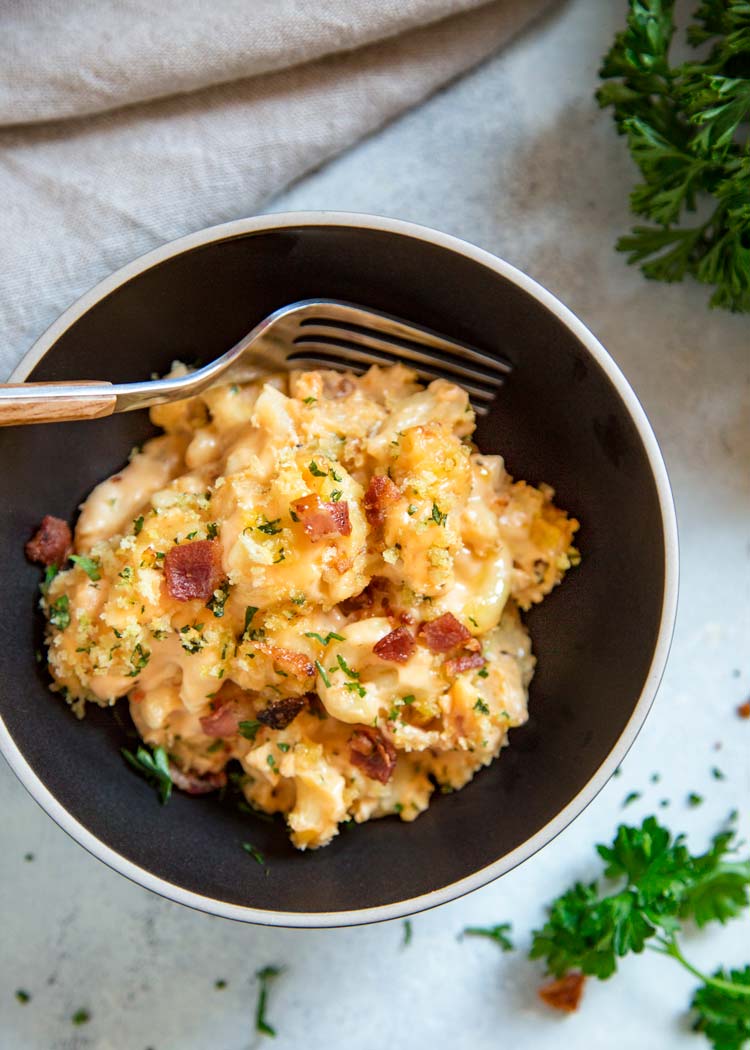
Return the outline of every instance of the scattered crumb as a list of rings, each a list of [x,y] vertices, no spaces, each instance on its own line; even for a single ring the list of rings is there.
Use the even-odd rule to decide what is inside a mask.
[[[659,804],[661,808],[665,808],[669,807],[670,803],[670,800],[665,798],[665,799],[660,800]]]
[[[227,986],[227,981],[223,979],[217,979],[214,984],[215,989],[220,990],[224,990]]]
[[[641,792],[637,791],[631,791],[625,798],[622,804],[622,809],[641,798]]]
[[[30,852],[29,852],[24,855],[24,860],[27,862],[33,862],[35,858],[34,854]]]
[[[654,784],[659,783],[661,779],[661,774],[657,772],[653,772],[650,777],[650,782]]]
[[[84,1008],[79,1008],[71,1017],[71,1021],[73,1025],[79,1026],[88,1023],[91,1018],[90,1012]]]
[[[695,808],[703,804],[704,800],[702,796],[694,792],[690,792],[687,797],[687,803],[691,808]]]
[[[738,706],[737,713],[740,718],[746,719],[750,719],[750,700],[749,700]]]
[[[26,990],[22,989],[18,989],[15,993],[15,997],[18,1002],[22,1004],[26,1004],[30,1002],[32,996]]]
[[[711,770],[712,777],[716,780],[725,780],[726,776],[722,770],[715,766]]]
[[[561,978],[550,981],[539,989],[539,996],[545,1003],[555,1009],[570,1013],[575,1012],[578,1008],[583,992],[584,985],[586,978],[582,973],[569,973]]]

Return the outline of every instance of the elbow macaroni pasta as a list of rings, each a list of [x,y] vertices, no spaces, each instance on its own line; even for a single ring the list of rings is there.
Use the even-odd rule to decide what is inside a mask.
[[[513,481],[499,456],[481,455],[473,444],[474,416],[464,390],[441,379],[423,388],[408,368],[373,368],[364,376],[319,371],[214,387],[198,397],[152,409],[152,420],[165,432],[134,453],[125,469],[96,487],[83,505],[74,537],[78,563],[54,577],[41,603],[48,615],[48,661],[54,684],[81,717],[88,702],[106,706],[127,695],[134,724],[146,744],[165,747],[176,770],[199,777],[233,769],[251,806],[285,816],[293,844],[302,849],[327,845],[342,823],[395,814],[412,821],[427,807],[434,789],[458,789],[498,756],[511,728],[525,722],[534,657],[518,611],[540,601],[579,558],[571,540],[579,524],[553,505],[551,488]],[[165,581],[165,563],[173,547],[205,539],[220,541],[222,579],[209,599],[177,600]],[[448,613],[462,625],[464,640],[449,652],[433,651],[419,627]],[[374,733],[392,760],[381,778],[353,755],[356,731]],[[346,528],[316,536],[301,508],[313,500],[348,517]],[[373,646],[399,628],[409,632],[407,659],[384,659]],[[372,476],[390,478],[389,495],[374,515],[367,508]],[[281,729],[265,716],[283,701],[295,714]],[[221,736],[207,726],[229,711]],[[68,623],[53,614],[63,600]]]

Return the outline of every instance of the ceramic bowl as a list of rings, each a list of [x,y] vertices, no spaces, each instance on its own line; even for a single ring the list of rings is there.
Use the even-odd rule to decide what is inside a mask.
[[[581,564],[527,619],[538,659],[527,726],[514,730],[503,756],[459,792],[435,797],[428,811],[410,825],[392,817],[345,830],[325,849],[300,854],[289,843],[283,825],[261,822],[213,799],[174,795],[167,806],[124,764],[119,748],[133,742],[124,700],[108,711],[92,707],[82,723],[48,689],[47,673],[33,659],[43,631],[37,605],[39,570],[24,560],[23,545],[46,512],[71,520],[93,485],[120,467],[132,446],[153,432],[145,412],[88,422],[10,428],[0,431],[1,547],[5,551],[0,606],[0,744],[11,766],[42,808],[89,851],[139,884],[186,905],[238,920],[292,926],[344,925],[398,917],[453,899],[496,878],[531,856],[573,820],[608,780],[635,738],[649,710],[666,661],[677,601],[677,538],[673,505],[663,460],[644,411],[616,364],[582,322],[548,292],[508,263],[454,237],[398,220],[339,213],[295,213],[241,220],[198,232],[153,251],[110,276],[66,311],[36,343],[13,375],[13,381],[92,378],[126,382],[166,371],[174,359],[206,361],[220,354],[269,312],[292,301],[320,296],[348,300],[402,316],[510,359],[514,369],[491,414],[479,423],[477,445],[487,453],[502,453],[513,476],[554,486],[559,504],[580,519]],[[267,856],[268,874],[240,846],[249,839]]]

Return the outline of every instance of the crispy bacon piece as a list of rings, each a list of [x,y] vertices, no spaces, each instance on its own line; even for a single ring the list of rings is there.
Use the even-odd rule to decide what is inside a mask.
[[[331,502],[323,501],[316,493],[293,501],[292,508],[298,517],[307,536],[314,541],[333,537],[337,535],[347,536],[351,534],[351,526],[347,501]]]
[[[444,664],[445,669],[449,675],[454,676],[467,671],[481,668],[486,662],[484,657],[478,652],[469,652],[448,660]]]
[[[740,718],[746,719],[750,719],[750,699],[737,708],[737,712]]]
[[[237,734],[241,718],[235,701],[229,700],[219,704],[211,714],[200,718],[200,724],[203,733],[211,737],[222,737],[233,736]]]
[[[225,786],[227,779],[225,771],[211,772],[201,774],[194,772],[181,770],[173,763],[169,763],[169,770],[173,785],[180,790],[192,795],[204,795],[220,789]]]
[[[408,629],[402,626],[395,629],[375,643],[372,651],[383,660],[404,664],[408,661],[413,654],[416,647],[414,637]]]
[[[570,1013],[575,1012],[579,1005],[583,992],[586,977],[580,973],[569,973],[558,979],[553,980],[542,986],[539,990],[539,996],[547,1004],[555,1009]]]
[[[34,535],[25,545],[25,555],[31,561],[40,563],[46,566],[54,565],[61,566],[66,560],[72,548],[72,533],[66,521],[50,515],[46,515]]]
[[[363,727],[355,730],[350,739],[350,761],[364,772],[367,776],[384,784],[388,782],[392,775],[396,764],[397,753],[394,747],[377,729],[369,727]]]
[[[306,654],[298,651],[281,647],[261,641],[254,644],[256,649],[268,655],[279,670],[298,679],[312,678],[315,673],[315,667]]]
[[[272,729],[281,730],[287,728],[307,704],[307,696],[293,696],[272,701],[264,710],[258,713],[257,720]]]
[[[445,653],[470,639],[471,635],[467,628],[450,612],[446,612],[437,618],[422,624],[421,633],[431,651],[437,653]]]
[[[370,525],[377,526],[382,525],[385,520],[385,509],[400,497],[400,491],[393,481],[386,475],[374,475],[371,479],[364,495],[363,503],[367,520]]]
[[[179,601],[188,601],[196,599],[207,601],[218,587],[224,576],[222,565],[222,550],[220,540],[199,540],[176,545],[169,550],[165,559],[165,576],[168,593],[173,598]]]

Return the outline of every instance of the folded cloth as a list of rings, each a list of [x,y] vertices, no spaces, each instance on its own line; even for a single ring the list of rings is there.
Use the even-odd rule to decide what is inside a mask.
[[[0,245],[0,375],[7,375],[31,342],[74,298],[113,269],[162,242],[201,227],[256,212],[272,194],[491,54],[555,0],[318,0],[227,0],[207,6],[204,0],[160,0],[158,10],[151,0],[28,0],[3,12],[0,40],[0,199],[4,205]]]

